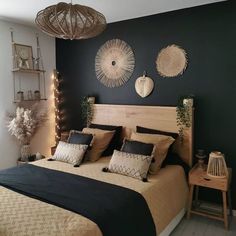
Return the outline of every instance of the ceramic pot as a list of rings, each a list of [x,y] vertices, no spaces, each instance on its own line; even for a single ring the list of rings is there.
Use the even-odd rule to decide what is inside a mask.
[[[187,98],[183,99],[183,105],[190,107],[193,107],[193,98]]]
[[[28,157],[31,155],[30,150],[30,145],[28,144],[24,145],[22,145],[21,148],[20,153],[21,151],[21,161],[28,161]]]

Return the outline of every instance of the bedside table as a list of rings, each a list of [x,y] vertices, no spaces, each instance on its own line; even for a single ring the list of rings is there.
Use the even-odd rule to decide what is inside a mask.
[[[199,215],[208,217],[214,219],[223,221],[225,226],[225,229],[228,229],[228,224],[227,203],[227,194],[228,196],[228,202],[230,210],[230,215],[232,216],[231,196],[230,195],[230,185],[231,181],[232,169],[228,168],[228,176],[224,178],[219,178],[209,177],[206,172],[207,166],[203,169],[198,168],[196,164],[190,171],[189,174],[189,185],[190,187],[189,198],[187,216],[187,218],[190,218],[191,213]],[[197,203],[198,201],[198,195],[199,187],[204,187],[218,190],[222,192],[223,206],[223,214],[210,214],[209,212],[198,210],[200,209],[192,209],[192,203],[193,197],[194,187],[196,187],[196,194],[195,198]]]

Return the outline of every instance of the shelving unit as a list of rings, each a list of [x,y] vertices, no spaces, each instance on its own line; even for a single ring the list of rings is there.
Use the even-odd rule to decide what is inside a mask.
[[[14,96],[13,103],[21,104],[26,103],[33,103],[47,100],[46,95],[45,74],[46,71],[44,69],[39,41],[38,35],[36,33],[37,49],[37,53],[36,58],[33,58],[33,54],[32,57],[32,61],[33,59],[38,63],[36,67],[38,69],[35,69],[35,65],[33,64],[32,68],[18,68],[16,67],[17,63],[16,62],[19,57],[16,52],[15,45],[16,45],[20,46],[14,42],[13,35],[13,31],[11,31],[12,50],[13,64],[12,75],[13,73],[13,82]],[[30,89],[24,91],[28,93],[28,98],[24,96],[23,90],[26,89],[26,80],[28,79],[37,80],[37,84],[34,83],[36,82],[32,82],[32,89],[30,86]],[[23,93],[23,99],[18,99],[20,98],[16,95],[19,93]],[[34,96],[34,94],[37,90],[39,93],[39,97]],[[28,45],[24,45],[22,46],[26,46]]]

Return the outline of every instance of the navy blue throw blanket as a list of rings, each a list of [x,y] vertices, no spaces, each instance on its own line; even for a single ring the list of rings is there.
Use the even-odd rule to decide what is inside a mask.
[[[146,202],[142,195],[132,190],[122,187],[88,178],[45,168],[35,166],[30,164],[12,168],[6,170],[0,171],[0,185],[22,194],[63,208],[79,214],[93,221],[98,225],[104,236],[152,236],[156,235],[155,226],[150,211]]]

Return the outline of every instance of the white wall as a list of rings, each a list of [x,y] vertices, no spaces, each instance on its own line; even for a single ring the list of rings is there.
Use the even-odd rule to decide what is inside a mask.
[[[39,31],[35,28],[7,22],[0,20],[0,169],[8,168],[16,165],[16,161],[19,156],[19,146],[15,138],[8,133],[6,126],[6,112],[11,112],[15,111],[16,106],[13,102],[13,97],[14,95],[13,88],[12,61],[12,52],[10,32],[10,28],[13,28],[14,32],[14,41],[21,44],[30,45],[33,47],[33,54],[36,55],[36,39],[35,34],[39,32],[39,37],[43,61],[46,72],[46,92],[48,100],[40,102],[40,104],[49,110],[49,121],[43,125],[33,139],[31,143],[32,154],[38,151],[47,156],[50,155],[50,147],[54,145],[54,119],[53,108],[52,85],[52,77],[53,69],[55,69],[55,39],[47,36]],[[34,91],[35,87],[32,87],[32,91]],[[22,82],[22,88],[23,86],[23,80]]]

